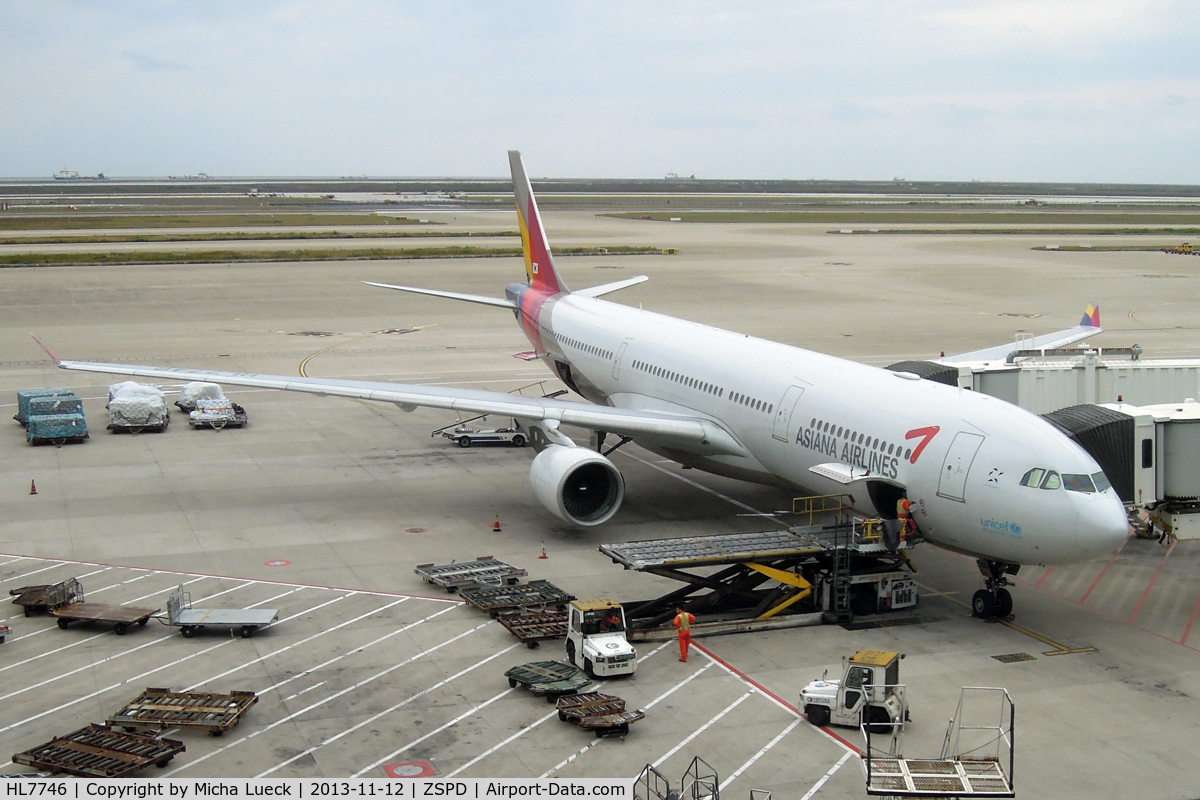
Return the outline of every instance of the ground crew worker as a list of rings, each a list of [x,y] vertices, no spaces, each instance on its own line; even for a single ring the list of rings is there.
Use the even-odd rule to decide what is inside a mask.
[[[683,663],[687,661],[688,652],[691,641],[691,625],[695,622],[696,617],[681,608],[677,608],[677,615],[674,620],[674,625],[678,630],[680,652],[681,656],[679,660]]]
[[[911,528],[911,504],[908,498],[902,495],[897,502],[897,517],[901,524],[901,539],[907,539]]]

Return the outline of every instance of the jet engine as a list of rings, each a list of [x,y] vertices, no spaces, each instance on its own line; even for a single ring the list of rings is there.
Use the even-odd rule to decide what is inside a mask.
[[[624,495],[624,479],[611,461],[596,451],[585,448],[550,444],[535,457],[531,467],[530,480],[535,496],[549,510],[562,520],[581,526],[593,526],[603,523],[613,516],[620,506]]]

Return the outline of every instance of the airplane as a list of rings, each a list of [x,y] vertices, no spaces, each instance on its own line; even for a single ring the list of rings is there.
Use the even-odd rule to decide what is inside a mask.
[[[508,285],[503,298],[363,281],[369,285],[500,308],[512,312],[536,353],[583,402],[458,388],[61,360],[42,345],[62,369],[185,381],[205,381],[389,402],[408,412],[420,407],[514,417],[538,451],[529,470],[533,494],[555,516],[578,527],[598,526],[616,515],[625,494],[624,478],[607,455],[629,441],[685,466],[738,479],[849,497],[855,511],[883,518],[889,547],[897,547],[902,529],[914,524],[921,540],[977,559],[986,586],[973,596],[973,612],[980,617],[1007,616],[1013,610],[1008,578],[1023,564],[1060,564],[1096,558],[1116,551],[1130,534],[1125,508],[1094,458],[1047,421],[1016,406],[984,394],[923,379],[913,372],[888,370],[606,301],[603,296],[647,280],[645,275],[572,292],[557,269],[520,152],[509,153],[527,281]],[[1099,310],[1091,308],[1079,327],[1037,338],[1039,347],[1059,346],[1099,332]],[[561,427],[591,430],[593,446],[578,446]],[[901,499],[911,502],[911,523],[898,519]],[[1003,357],[1011,345],[964,356]],[[603,450],[608,435],[620,437],[616,445]]]

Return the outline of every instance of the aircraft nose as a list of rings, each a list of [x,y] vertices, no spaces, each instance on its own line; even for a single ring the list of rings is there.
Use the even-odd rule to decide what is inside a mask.
[[[1090,498],[1090,502],[1081,504],[1076,528],[1077,540],[1095,556],[1112,553],[1125,543],[1130,533],[1130,526],[1125,509],[1118,498],[1111,494]]]

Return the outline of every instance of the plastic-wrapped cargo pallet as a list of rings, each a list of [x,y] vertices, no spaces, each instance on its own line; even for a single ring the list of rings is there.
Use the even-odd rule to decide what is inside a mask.
[[[170,419],[168,409],[163,391],[157,387],[129,381],[109,386],[109,430],[116,431],[126,430],[135,433],[143,431],[162,431],[168,426]]]
[[[225,401],[225,397],[219,384],[203,382],[190,382],[181,386],[180,399],[175,403],[180,409],[189,412],[197,407],[197,402],[201,400],[216,400]]]
[[[72,395],[71,390],[64,387],[49,388],[18,391],[18,413],[13,417],[24,426],[28,424],[29,408],[30,402],[35,398],[58,395]]]
[[[189,422],[194,427],[198,425],[207,425],[218,429],[228,424],[236,424],[236,414],[232,403],[228,399],[223,398],[219,399],[199,399],[195,401],[195,409],[189,413]]]
[[[69,440],[82,440],[88,438],[88,434],[84,415],[76,413],[69,414],[36,414],[29,417],[27,432],[27,439],[30,443],[49,442],[60,445]]]

